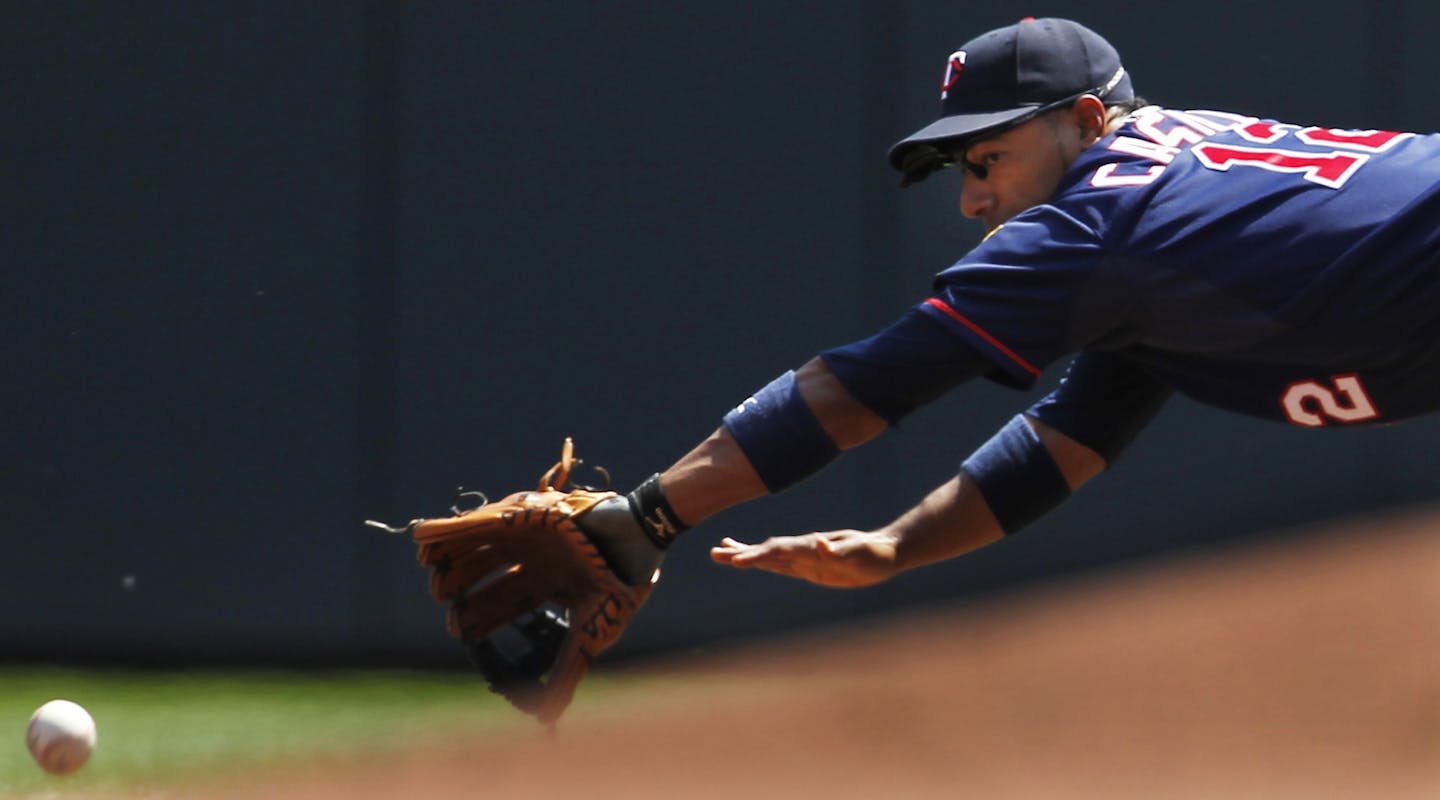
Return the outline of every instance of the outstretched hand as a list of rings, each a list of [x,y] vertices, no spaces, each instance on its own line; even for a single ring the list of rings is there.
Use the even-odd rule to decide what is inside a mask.
[[[717,563],[743,569],[759,569],[833,588],[857,588],[878,584],[897,573],[895,539],[887,533],[844,530],[792,536],[773,537],[757,544],[748,544],[728,537],[711,550],[711,558]]]

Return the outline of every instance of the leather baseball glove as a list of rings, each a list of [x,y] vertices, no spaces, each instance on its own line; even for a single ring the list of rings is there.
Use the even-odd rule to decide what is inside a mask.
[[[365,524],[412,536],[418,547],[417,560],[430,570],[429,593],[448,607],[447,622],[449,633],[463,643],[469,657],[496,693],[551,726],[569,705],[579,683],[595,659],[616,642],[657,581],[663,550],[642,534],[625,496],[588,487],[569,486],[575,465],[573,440],[565,439],[560,460],[541,476],[537,490],[519,492],[481,505],[446,518],[418,519],[401,528],[370,521]]]

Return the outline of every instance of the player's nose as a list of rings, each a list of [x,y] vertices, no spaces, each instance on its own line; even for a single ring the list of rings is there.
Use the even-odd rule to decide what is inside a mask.
[[[982,217],[994,209],[996,201],[994,194],[985,184],[986,182],[971,174],[966,174],[963,180],[961,192],[960,207],[963,216],[973,219]]]

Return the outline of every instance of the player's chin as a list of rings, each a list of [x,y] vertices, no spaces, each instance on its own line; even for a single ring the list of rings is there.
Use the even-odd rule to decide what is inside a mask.
[[[981,217],[981,221],[985,225],[987,237],[993,234],[1006,223],[1036,204],[1029,204],[1022,207],[1002,209]]]
[[[1017,210],[1013,211],[1006,211],[1002,213],[996,214],[984,220],[987,226],[987,234],[992,234],[1019,214],[1023,210]]]

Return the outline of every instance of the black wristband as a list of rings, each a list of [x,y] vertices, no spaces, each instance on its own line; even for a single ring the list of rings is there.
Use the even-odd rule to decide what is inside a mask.
[[[663,493],[659,473],[649,477],[627,495],[631,509],[647,536],[660,548],[665,549],[682,533],[690,528],[676,514]]]

